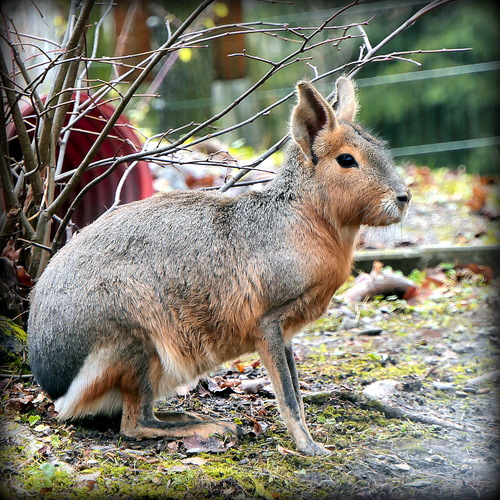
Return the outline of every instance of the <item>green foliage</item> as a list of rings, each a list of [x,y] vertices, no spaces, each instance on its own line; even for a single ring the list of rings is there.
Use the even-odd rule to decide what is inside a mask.
[[[27,335],[25,331],[11,320],[3,316],[0,316],[0,365],[5,370],[19,372],[26,368],[24,360],[27,340]]]
[[[33,464],[33,466],[26,469],[23,475],[23,486],[28,490],[35,491],[39,490],[56,491],[61,491],[73,483],[73,478],[69,472],[55,466],[49,462],[44,462],[40,464]]]
[[[29,425],[33,427],[40,419],[41,417],[38,415],[31,415],[28,417],[28,421]]]
[[[496,120],[498,71],[475,72],[466,66],[472,64],[495,61],[498,57],[496,38],[496,20],[490,2],[477,3],[463,1],[452,2],[424,18],[394,40],[388,50],[415,49],[470,48],[469,52],[420,54],[413,58],[423,66],[419,68],[402,61],[367,66],[358,77],[396,75],[400,73],[414,72],[417,78],[420,70],[435,70],[463,65],[463,73],[451,76],[440,76],[437,72],[422,80],[409,81],[362,87],[360,94],[361,109],[360,119],[374,127],[394,148],[425,144],[444,143],[493,136]],[[496,147],[483,147],[473,149],[463,149],[410,156],[402,158],[431,166],[457,166],[463,163],[470,172],[494,173],[496,162]],[[373,21],[371,28],[378,30],[380,25]]]

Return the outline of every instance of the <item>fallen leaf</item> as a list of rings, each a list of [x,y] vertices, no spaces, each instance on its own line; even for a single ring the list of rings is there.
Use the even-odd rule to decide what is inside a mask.
[[[1,254],[1,257],[5,257],[6,258],[15,264],[18,262],[21,249],[17,249],[16,251],[15,247],[14,240],[10,239],[6,246]]]
[[[408,301],[412,299],[416,299],[419,295],[419,288],[421,287],[414,286],[410,286],[404,293],[402,297],[403,299]]]
[[[8,406],[15,410],[22,411],[27,412],[25,411],[29,411],[34,408],[33,402],[34,396],[29,395],[19,398],[12,398],[7,401]]]
[[[263,428],[261,423],[257,421],[254,421],[253,424],[253,432],[257,435],[259,435],[263,433]]]
[[[41,391],[33,401],[34,404],[40,403],[44,401],[46,398],[45,394],[43,393]]]
[[[475,263],[470,263],[464,266],[456,266],[456,274],[459,279],[470,278],[474,275],[483,277],[485,282],[488,283],[492,281],[494,277],[493,269],[489,266],[483,265],[479,265]]]
[[[183,445],[185,446],[187,453],[217,453],[225,451],[235,443],[231,441],[225,442],[218,438],[213,436],[208,439],[204,439],[196,434],[195,435],[182,440]]]
[[[241,380],[239,385],[233,389],[238,393],[251,394],[255,394],[270,383],[268,379],[261,378],[259,379],[255,379]]]
[[[241,385],[242,381],[239,379],[225,379],[218,377],[217,376],[216,381],[216,382],[220,389],[231,388]]]
[[[254,418],[248,415],[246,415],[246,419],[247,417],[253,424],[253,432],[257,435],[258,435],[262,434],[267,426],[265,423],[262,423],[258,421]]]
[[[465,205],[469,207],[473,212],[479,212],[485,207],[488,196],[488,188],[480,181],[476,181],[472,188],[472,195],[470,199],[466,201]]]
[[[177,465],[175,466],[169,467],[168,469],[164,469],[164,470],[168,470],[168,472],[183,472],[189,469],[189,466]]]
[[[185,178],[186,183],[190,189],[195,189],[203,187],[210,187],[214,185],[215,177],[209,173],[199,177],[195,177],[192,173],[188,173]]]
[[[297,451],[285,448],[282,446],[278,444],[277,446],[277,450],[280,454],[285,455],[301,455],[301,453],[297,452]]]
[[[208,461],[208,460],[201,457],[189,457],[180,461],[186,464],[196,465],[200,465],[199,466],[206,464]]]
[[[174,441],[167,443],[167,447],[170,451],[177,452],[179,447],[179,446],[178,442]]]
[[[44,424],[39,424],[35,426],[33,430],[37,432],[42,432],[50,430],[50,428],[48,425]]]
[[[75,482],[76,480],[77,487],[82,488],[86,487],[87,488],[91,490],[95,487],[97,480],[101,473],[100,471],[95,471],[97,472],[77,476]]]
[[[33,281],[31,277],[23,266],[16,266],[16,273],[17,279],[19,284],[29,288],[33,287],[35,283]]]
[[[232,392],[232,388],[240,383],[239,379],[224,379],[220,377],[214,377],[216,378],[209,379],[207,388],[210,393],[219,395],[223,395],[224,393],[228,394]]]
[[[444,281],[433,276],[426,276],[424,282],[419,286],[411,287],[404,293],[402,298],[412,305],[427,300],[442,297],[449,292],[449,288],[443,285],[447,284]]]
[[[51,446],[50,446],[46,444],[42,446],[37,450],[37,453],[43,456],[47,456],[51,451]]]

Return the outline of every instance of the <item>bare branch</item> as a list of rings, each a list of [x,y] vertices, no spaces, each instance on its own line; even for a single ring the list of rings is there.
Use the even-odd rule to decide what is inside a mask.
[[[349,74],[352,78],[360,70],[363,65],[363,61],[371,59],[379,50],[403,31],[411,26],[420,18],[436,8],[455,0],[435,0],[421,9],[415,14],[409,18],[377,45],[367,52],[363,59],[359,61],[359,65],[352,70]]]
[[[70,58],[74,58],[75,51],[77,51],[79,46],[81,51],[81,38],[94,3],[94,0],[84,0],[80,13],[65,47],[65,52],[62,56],[62,64],[60,65],[56,74],[45,104],[47,108],[55,104],[59,104],[65,96],[65,92],[61,95],[65,81],[67,81],[68,71],[75,66],[75,59],[69,60]],[[54,137],[59,135],[60,128],[55,135],[53,128],[53,118],[50,113],[44,120],[41,128],[39,144],[45,146],[45,149],[40,151],[41,157],[39,157],[39,169],[42,170],[49,160],[51,152],[48,146],[53,143]]]
[[[0,69],[1,77],[7,100],[9,104],[11,113],[16,127],[19,142],[24,158],[24,166],[28,172],[36,203],[40,200],[43,190],[42,182],[40,177],[37,172],[37,164],[31,146],[31,142],[18,102],[12,81],[9,79],[7,67],[2,53],[0,50]]]
[[[170,38],[153,56],[147,65],[128,90],[115,109],[113,114],[103,129],[101,133],[71,178],[56,199],[46,210],[46,218],[54,215],[60,208],[74,189],[83,174],[87,169],[93,158],[120,116],[140,85],[151,71],[170,49],[184,31],[189,27],[192,22],[213,0],[206,0],[197,7]],[[70,219],[72,213],[85,194],[92,186],[112,173],[118,166],[121,162],[116,160],[108,170],[85,187],[76,197],[58,229],[58,233],[64,230]]]
[[[189,152],[192,147],[241,128],[269,114],[276,108],[294,97],[294,89],[247,118],[227,127],[217,127],[216,122],[231,112],[279,72],[291,65],[307,66],[312,83],[344,71],[354,75],[367,64],[391,60],[419,64],[412,56],[423,53],[444,52],[452,49],[401,51],[382,54],[382,48],[421,17],[436,8],[453,0],[434,0],[408,19],[377,45],[373,47],[364,28],[371,20],[356,23],[333,25],[336,18],[360,2],[356,1],[334,11],[317,26],[292,26],[286,23],[256,21],[205,27],[195,26],[195,19],[214,0],[205,0],[183,21],[166,22],[167,39],[159,49],[118,56],[111,54],[99,58],[97,49],[104,20],[114,6],[113,0],[106,0],[105,7],[94,27],[93,39],[88,41],[91,53],[84,53],[84,37],[94,0],[74,1],[70,5],[67,29],[61,44],[43,37],[19,32],[12,19],[4,18],[7,28],[0,34],[12,52],[12,63],[7,72],[7,63],[2,59],[0,92],[4,92],[9,106],[1,125],[15,126],[17,135],[8,139],[19,141],[24,158],[10,158],[7,146],[7,134],[2,131],[3,162],[0,166],[4,203],[11,208],[8,217],[3,217],[0,244],[17,227],[21,228],[25,240],[31,243],[32,254],[29,272],[34,277],[39,275],[50,252],[58,250],[66,234],[75,209],[93,187],[110,175],[123,163],[129,164],[119,180],[110,211],[120,204],[122,189],[127,178],[141,159],[162,166],[214,166],[231,169],[220,191],[225,191],[236,184],[251,170],[273,174],[261,164],[283,146],[289,137],[284,136],[258,158],[244,162],[214,157],[192,158]],[[270,37],[286,44],[287,53],[278,60],[246,48],[233,53],[228,57],[241,57],[266,64],[264,73],[232,102],[204,120],[190,122],[145,139],[143,148],[132,145],[134,153],[121,156],[118,150],[113,156],[95,161],[95,157],[106,139],[119,139],[113,129],[132,98],[140,98],[139,107],[153,97],[183,48],[204,49],[217,39],[239,35],[262,37]],[[110,119],[102,119],[96,131],[83,130],[94,139],[80,164],[64,173],[65,153],[73,132],[80,132],[85,128],[80,121],[85,117],[97,121],[94,110],[111,101],[115,109]],[[347,40],[356,38],[362,40],[358,59],[322,69],[313,59],[318,48],[327,45],[334,49]],[[121,75],[108,79],[94,76],[88,71],[97,64],[105,68],[110,65],[124,70]],[[146,93],[139,93],[140,86],[161,60],[162,64]],[[96,168],[105,168],[95,179],[83,187],[79,187],[85,172]],[[21,109],[25,102],[32,104],[31,116],[22,116]],[[50,83],[50,89],[45,102],[40,96],[40,89]],[[65,214],[61,216],[61,210],[68,202],[70,194],[74,198]],[[51,235],[51,224],[58,228],[54,239]],[[119,44],[131,25],[126,23]],[[23,50],[28,49],[29,54],[23,58]]]

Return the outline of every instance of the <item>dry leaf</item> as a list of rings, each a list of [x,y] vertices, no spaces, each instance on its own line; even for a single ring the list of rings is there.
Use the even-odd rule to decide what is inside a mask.
[[[285,455],[301,455],[301,453],[297,452],[297,451],[285,448],[282,446],[278,444],[277,446],[277,450],[280,454]]]
[[[474,263],[470,263],[464,266],[455,266],[456,272],[457,277],[461,279],[466,278],[470,278],[474,275],[483,277],[485,282],[489,283],[493,280],[494,276],[493,269],[489,266],[485,265],[481,265]]]
[[[250,394],[255,394],[258,392],[264,387],[270,384],[268,379],[261,378],[259,379],[255,379],[241,380],[239,386],[235,388],[235,392],[239,393]]]
[[[98,471],[93,473],[77,476],[76,481],[77,487],[82,488],[86,487],[87,488],[91,490],[95,487],[97,480],[100,475],[100,471]]]
[[[179,447],[179,446],[178,442],[174,441],[167,443],[167,447],[170,451],[177,452]]]
[[[232,446],[234,442],[225,443],[220,439],[214,436],[213,436],[208,439],[204,439],[196,434],[195,435],[182,440],[182,442],[186,449],[186,453],[211,453],[218,453],[226,450]]]
[[[46,444],[42,446],[37,450],[37,453],[41,455],[46,456],[52,451],[52,447],[50,445]]]
[[[169,467],[168,469],[164,469],[164,470],[168,470],[168,472],[183,472],[189,469],[189,466],[177,465],[175,466]]]
[[[198,465],[200,466],[205,464],[209,461],[208,460],[201,457],[188,457],[188,458],[181,460],[182,463],[193,465]]]
[[[486,204],[487,199],[488,195],[488,188],[480,182],[476,181],[476,183],[472,189],[472,197],[466,202],[466,206],[470,207],[473,212],[478,212],[482,210]]]

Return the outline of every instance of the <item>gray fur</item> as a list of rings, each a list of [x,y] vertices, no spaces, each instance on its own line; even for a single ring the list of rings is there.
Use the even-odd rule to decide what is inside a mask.
[[[82,368],[89,359],[104,359],[102,370],[124,363],[138,381],[141,414],[128,413],[121,427],[134,436],[152,435],[134,430],[137,421],[149,429],[163,426],[152,417],[152,401],[161,392],[150,371],[150,364],[160,358],[168,384],[179,383],[216,367],[218,363],[257,349],[272,372],[280,411],[300,450],[310,454],[322,454],[326,450],[312,440],[307,431],[290,341],[297,329],[323,312],[334,291],[349,274],[356,233],[360,223],[387,224],[401,219],[410,196],[382,144],[357,126],[338,120],[339,116],[354,116],[355,96],[353,84],[343,77],[337,87],[347,94],[337,100],[337,113],[308,82],[299,83],[300,100],[292,116],[292,140],[286,151],[284,164],[274,181],[261,192],[251,192],[237,197],[193,191],[162,194],[117,208],[84,229],[53,257],[33,291],[28,325],[30,364],[38,383],[51,397],[64,399],[78,375],[88,373]],[[336,162],[337,154],[356,151],[363,160],[357,169],[342,169]],[[111,388],[112,409],[120,411],[122,398]],[[343,141],[338,151],[331,149],[340,136]],[[79,385],[72,398],[86,392]]]

